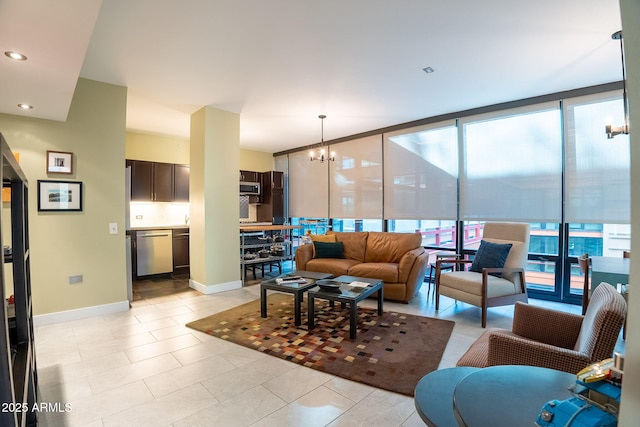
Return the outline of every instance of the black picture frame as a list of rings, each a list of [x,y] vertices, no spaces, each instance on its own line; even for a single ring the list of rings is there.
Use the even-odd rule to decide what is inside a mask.
[[[79,181],[40,180],[38,180],[38,185],[37,194],[38,203],[37,210],[45,212],[54,212],[58,211],[67,212],[77,212],[83,210],[83,183]]]

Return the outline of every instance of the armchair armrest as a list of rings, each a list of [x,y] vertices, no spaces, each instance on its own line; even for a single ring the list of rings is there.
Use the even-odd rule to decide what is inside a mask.
[[[482,272],[483,278],[483,295],[487,295],[486,290],[488,274],[500,273],[499,277],[502,277],[515,283],[513,279],[509,278],[516,274],[519,279],[518,283],[520,286],[520,292],[525,294],[526,290],[526,284],[524,276],[524,268],[483,268]]]
[[[519,336],[551,345],[568,349],[573,348],[578,338],[583,320],[583,316],[571,313],[564,312],[518,302],[514,306],[514,314],[512,332]]]
[[[399,277],[399,282],[406,283],[406,294],[405,298],[407,302],[417,294],[423,282],[428,263],[428,254],[424,248],[420,247],[406,253],[401,259],[399,263],[399,269],[398,273]]]
[[[402,283],[406,283],[411,273],[412,269],[416,267],[421,268],[421,264],[416,265],[416,260],[422,256],[427,251],[422,247],[418,247],[407,252],[401,257],[398,266],[398,282]],[[426,267],[422,270],[426,270]],[[422,257],[423,259],[426,255]]]
[[[587,355],[583,354],[571,349],[562,348],[548,344],[536,342],[522,337],[516,336],[508,332],[496,331],[489,336],[488,361],[488,366],[503,365],[529,365],[561,370],[572,373],[576,373],[592,362]]]
[[[306,265],[308,261],[310,261],[313,257],[313,245],[306,244],[308,245],[302,245],[297,247],[295,254],[295,259],[296,269],[301,270],[305,270]]]

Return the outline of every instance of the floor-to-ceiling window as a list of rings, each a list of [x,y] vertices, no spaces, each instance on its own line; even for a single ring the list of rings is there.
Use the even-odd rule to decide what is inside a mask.
[[[622,251],[630,249],[630,151],[628,135],[619,135],[612,139],[608,139],[605,133],[605,125],[624,123],[624,104],[618,93],[605,93],[564,100],[565,133],[565,220],[568,229],[565,282],[573,284],[564,288],[565,297],[582,294],[580,272],[575,260],[579,255],[622,257]]]
[[[562,223],[562,122],[559,102],[550,102],[520,108],[467,117],[460,120],[462,154],[461,161],[463,166],[460,181],[460,220],[465,222],[465,229],[479,222],[490,221],[510,221],[531,223],[530,256],[526,278],[529,289],[534,291],[551,283],[553,292],[557,295],[555,274],[562,259],[558,242],[558,229],[552,225]],[[464,250],[469,251],[477,248],[479,244],[478,231],[464,237]],[[557,244],[549,244],[554,239]]]
[[[383,227],[382,154],[382,139],[380,134],[369,137],[352,140],[341,144],[335,147],[335,161],[330,162],[329,167],[330,178],[329,183],[330,204],[329,208],[332,227],[335,231],[382,231]]]
[[[378,231],[419,232],[423,235],[423,245],[434,254],[446,250],[472,254],[480,242],[485,221],[517,221],[531,224],[531,238],[526,276],[530,296],[579,303],[582,291],[580,273],[575,258],[585,252],[591,255],[622,256],[622,251],[630,248],[630,167],[629,136],[619,135],[615,139],[606,139],[605,123],[616,125],[624,122],[622,98],[620,90],[538,103],[519,103],[517,108],[488,108],[490,112],[474,115],[463,114],[457,119],[433,122],[338,144],[334,148],[339,153],[334,164],[329,165],[328,176],[312,175],[307,155],[300,166],[290,165],[290,180],[313,179],[309,191],[314,191],[314,197],[326,197],[330,213],[324,220],[332,221],[335,231]],[[296,212],[311,212],[299,202],[290,215],[296,220]],[[328,194],[310,190],[325,181]],[[310,201],[307,193],[305,203],[316,204],[317,200]],[[298,191],[305,187],[297,183]]]
[[[456,250],[456,229],[458,186],[458,149],[456,124],[454,119],[384,134],[384,214],[388,231],[397,232],[420,232],[422,236],[422,243],[430,252],[432,263],[437,253]]]

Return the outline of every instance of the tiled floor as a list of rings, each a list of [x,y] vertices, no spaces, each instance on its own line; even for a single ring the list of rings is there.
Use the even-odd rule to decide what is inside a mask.
[[[41,412],[40,422],[45,426],[336,426],[424,426],[417,413],[412,398],[341,379],[220,340],[185,327],[186,323],[249,301],[259,298],[259,285],[247,286],[241,289],[207,296],[189,289],[187,279],[137,282],[133,308],[127,312],[40,327],[35,331],[41,402],[67,404],[69,411]],[[385,308],[411,313],[455,320],[456,326],[441,363],[440,368],[454,366],[459,357],[482,332],[479,309],[442,297],[440,313],[435,312],[432,298],[427,298],[427,284],[409,305],[385,302]],[[490,309],[488,321],[490,327],[510,327],[513,307]],[[531,303],[578,312],[580,307],[532,300]],[[373,306],[376,301],[364,301]]]

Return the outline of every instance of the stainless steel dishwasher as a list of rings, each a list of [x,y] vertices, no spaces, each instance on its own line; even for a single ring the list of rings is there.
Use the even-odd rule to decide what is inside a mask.
[[[173,268],[172,235],[172,230],[159,229],[158,230],[136,231],[137,248],[136,246],[137,266],[137,275],[140,276],[172,272]]]

